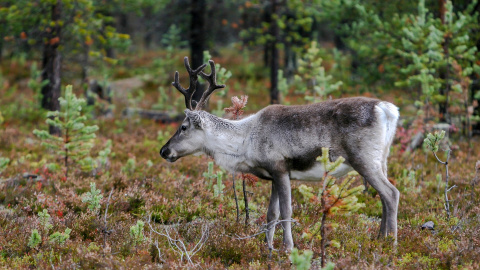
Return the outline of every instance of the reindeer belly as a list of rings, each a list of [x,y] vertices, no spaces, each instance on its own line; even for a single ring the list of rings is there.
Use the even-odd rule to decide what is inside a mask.
[[[315,162],[313,166],[306,170],[291,170],[290,173],[290,178],[293,180],[316,181],[320,181],[323,177],[325,172],[323,165],[319,162]],[[344,175],[353,170],[353,168],[348,165],[344,164],[342,164],[335,170],[329,174],[335,177],[340,177]]]

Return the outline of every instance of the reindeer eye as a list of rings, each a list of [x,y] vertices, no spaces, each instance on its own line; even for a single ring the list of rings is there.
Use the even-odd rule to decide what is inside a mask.
[[[187,126],[183,125],[181,127],[181,131],[185,131],[187,128]]]

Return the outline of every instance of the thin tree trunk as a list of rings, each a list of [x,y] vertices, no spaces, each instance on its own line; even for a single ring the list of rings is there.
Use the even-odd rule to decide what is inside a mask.
[[[88,80],[87,82],[88,76],[89,56],[89,46],[84,44],[83,47],[84,47],[82,63],[82,74],[81,72],[82,82],[89,84]]]
[[[326,257],[325,259],[326,251],[325,253],[326,243],[326,220],[327,214],[325,210],[322,215],[320,231],[321,237],[321,251],[320,249],[321,257],[321,267],[323,268],[325,265]],[[321,205],[324,209],[326,203],[324,194],[324,190],[323,189],[321,196]]]
[[[48,84],[42,87],[42,107],[50,111],[56,111],[60,109],[59,99],[61,91],[61,55],[58,49],[58,47],[61,41],[61,27],[57,24],[50,28],[50,32],[45,32],[46,42],[44,46],[42,66],[43,65],[42,80],[48,80]],[[61,1],[57,0],[56,4],[52,6],[51,13],[51,19],[54,23],[61,19]],[[49,126],[49,130],[50,134],[60,134],[60,130],[53,126]]]
[[[443,46],[444,56],[447,62],[445,69],[440,75],[445,81],[445,86],[440,88],[440,94],[445,96],[445,101],[439,102],[439,107],[440,121],[445,122],[450,121],[448,114],[448,101],[450,89],[449,76],[450,78],[450,68],[449,57],[450,57],[448,48],[450,39],[449,37],[445,37],[445,39],[442,45]],[[442,24],[445,24],[446,0],[439,0],[440,4],[440,15]]]
[[[277,46],[277,42],[279,41],[279,31],[278,26],[276,22],[272,20],[271,27],[271,33],[273,37],[273,40],[271,44],[271,56],[270,71],[271,91],[270,89],[271,104],[279,104],[280,102],[279,98],[278,83],[279,58],[279,54]],[[277,11],[277,0],[271,0],[271,4],[272,16],[276,17]]]
[[[2,62],[3,54],[3,40],[4,36],[2,35],[0,35],[0,63]]]
[[[190,40],[191,58],[192,64],[192,68],[195,69],[203,64],[203,52],[205,49],[205,24],[206,2],[205,0],[191,0],[191,9]],[[198,102],[204,92],[203,85],[197,81],[197,87],[192,99]]]
[[[143,20],[145,27],[146,25],[146,30],[144,36],[144,45],[146,49],[150,49],[152,44],[153,36],[154,29],[152,29],[152,12],[150,8],[146,8],[148,9],[144,9],[143,15],[144,13],[144,20]]]

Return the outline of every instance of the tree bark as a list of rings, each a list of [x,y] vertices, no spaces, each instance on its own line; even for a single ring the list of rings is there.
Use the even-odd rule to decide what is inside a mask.
[[[143,10],[144,17],[143,22],[146,29],[144,36],[144,45],[146,49],[150,49],[152,44],[153,38],[154,29],[152,29],[152,13],[151,8],[147,8]]]
[[[192,69],[196,69],[203,64],[203,52],[205,49],[205,39],[206,33],[205,24],[206,4],[206,0],[191,0],[191,13],[190,34],[191,64]],[[196,90],[191,100],[199,101],[204,91],[203,86],[198,80]]]
[[[61,91],[61,55],[58,49],[61,39],[61,28],[58,23],[45,32],[46,40],[44,46],[42,66],[43,66],[42,76],[42,80],[48,80],[48,84],[42,87],[41,94],[42,92],[42,107],[50,111],[56,111],[60,109],[59,99]],[[52,5],[51,14],[51,20],[54,22],[58,22],[61,17],[61,1],[57,0],[56,4]],[[49,130],[50,134],[60,134],[60,130],[53,126],[49,126]]]
[[[445,70],[441,71],[440,77],[444,79],[445,83],[444,87],[440,87],[440,94],[445,96],[445,101],[439,102],[439,106],[440,122],[450,122],[448,115],[448,101],[450,89],[450,68],[449,57],[450,57],[448,48],[450,39],[449,37],[445,37],[445,39],[442,45],[443,46],[444,56],[447,62]],[[439,0],[440,8],[440,17],[442,24],[445,24],[446,0]]]
[[[271,28],[271,33],[273,40],[271,43],[271,56],[270,69],[271,91],[270,89],[271,104],[279,104],[280,102],[279,98],[278,83],[279,58],[279,54],[277,46],[277,42],[279,41],[279,31],[277,23],[272,19]],[[277,11],[277,0],[271,0],[271,4],[272,16],[276,17]]]

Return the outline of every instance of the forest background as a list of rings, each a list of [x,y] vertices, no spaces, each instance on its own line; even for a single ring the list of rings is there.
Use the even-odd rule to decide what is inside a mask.
[[[262,1],[156,0],[0,0],[0,265],[4,268],[166,268],[179,267],[251,269],[318,268],[325,259],[331,268],[476,269],[480,267],[479,200],[480,68],[480,5],[477,1],[277,0]],[[170,84],[177,69],[183,86],[189,84],[182,60],[187,55],[194,69],[212,58],[217,66],[217,81],[227,87],[211,96],[208,111],[229,118],[253,113],[270,104],[306,104],[340,97],[365,96],[387,100],[400,107],[401,118],[389,160],[389,178],[401,192],[398,245],[394,246],[391,239],[376,239],[382,208],[376,191],[368,186],[361,192],[362,179],[357,176],[332,181],[324,187],[323,183],[292,182],[295,250],[290,254],[277,250],[269,251],[263,242],[270,183],[247,175],[232,175],[213,165],[207,157],[187,157],[169,164],[158,155],[160,147],[173,135],[183,117],[184,99]],[[223,109],[231,105],[230,98],[248,94],[248,101],[233,100],[234,116]],[[200,80],[195,98],[199,99],[206,83]],[[335,205],[324,205],[325,197],[336,198]],[[274,246],[281,247],[281,233],[276,233]],[[342,190],[352,190],[344,199]]]

